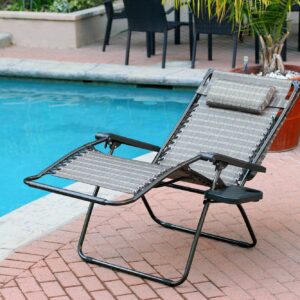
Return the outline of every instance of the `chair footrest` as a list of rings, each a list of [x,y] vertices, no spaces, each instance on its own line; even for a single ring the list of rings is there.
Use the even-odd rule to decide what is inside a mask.
[[[231,186],[220,189],[206,191],[205,194],[206,198],[213,201],[214,202],[232,204],[240,204],[250,202],[256,202],[263,198],[263,194],[261,191],[249,188],[237,186]]]

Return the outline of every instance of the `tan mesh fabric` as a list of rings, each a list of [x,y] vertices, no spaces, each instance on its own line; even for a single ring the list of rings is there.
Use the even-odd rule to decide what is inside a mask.
[[[286,96],[289,90],[291,83],[289,80],[276,79],[268,77],[260,77],[253,75],[248,75],[236,73],[228,72],[214,71],[210,82],[209,87],[213,84],[215,80],[223,80],[228,81],[234,83],[241,83],[251,85],[264,87],[265,86],[272,86],[276,87],[276,94],[279,98],[284,99]],[[201,85],[198,90],[199,94],[201,89],[202,91]],[[203,89],[205,90],[204,94],[206,94],[207,89]]]
[[[261,114],[270,102],[272,99],[276,90],[275,87],[265,86],[259,86],[242,83],[232,82],[216,79],[209,89],[206,99],[206,102],[209,106],[225,108],[235,110],[259,114]]]
[[[131,193],[133,194],[146,185],[152,182],[157,176],[165,171],[166,167],[154,164],[112,156],[102,154],[101,152],[91,150],[68,162],[53,174],[55,176],[74,180],[122,192]]]
[[[196,97],[191,107],[186,114],[158,158],[152,163],[143,162],[105,155],[98,151],[91,150],[72,158],[60,165],[59,169],[52,170],[55,176],[66,178],[122,192],[134,194],[153,182],[156,178],[166,172],[170,167],[174,167],[183,162],[196,156],[201,152],[210,152],[219,153],[250,162],[259,150],[269,131],[279,110],[271,106],[266,107],[260,115],[216,107],[211,107],[206,104],[206,94],[212,86],[217,85],[225,81],[227,85],[231,86],[231,90],[226,92],[228,96],[238,93],[241,85],[250,85],[253,91],[263,91],[266,95],[267,91],[264,87],[276,86],[276,96],[277,102],[286,97],[290,87],[290,81],[268,79],[231,73],[214,72],[212,77],[207,87],[200,89],[205,93],[200,97]],[[222,173],[221,177],[225,184],[231,185],[241,178],[244,170],[229,165]],[[198,161],[191,165],[191,169],[212,180],[215,174],[215,168],[210,162]],[[248,100],[253,96],[247,94]]]
[[[164,166],[169,167],[174,166],[183,161],[189,159],[202,152],[212,152],[227,155],[241,160],[250,161],[268,132],[278,111],[277,109],[267,108],[262,115],[250,114],[246,114],[243,112],[227,110],[219,108],[208,107],[205,103],[205,95],[200,100],[198,106],[191,114],[189,119],[169,146],[167,153],[159,163]],[[242,169],[232,166],[228,166],[222,173],[222,178],[226,185],[235,184],[242,174]],[[214,166],[209,162],[203,161],[199,161],[191,165],[192,169],[210,179],[214,178],[215,171]]]
[[[198,91],[204,94],[200,99],[197,106],[193,109],[190,115],[177,133],[167,145],[168,149],[162,157],[158,159],[158,163],[167,167],[174,166],[183,161],[192,158],[200,152],[213,152],[222,154],[246,161],[250,162],[260,148],[270,129],[278,112],[278,108],[267,107],[261,115],[252,114],[233,110],[211,107],[206,104],[206,96],[210,88],[219,80],[227,81],[228,85],[237,83],[250,85],[254,88],[259,87],[272,86],[276,87],[276,92],[275,97],[277,102],[285,98],[290,88],[291,83],[287,80],[282,80],[270,78],[265,78],[249,75],[214,71],[213,75],[208,85],[204,87],[200,87]],[[228,166],[222,173],[222,178],[226,185],[234,185],[243,173],[243,169],[231,166]],[[214,178],[215,171],[214,166],[209,162],[199,161],[191,165],[193,170],[210,179]]]

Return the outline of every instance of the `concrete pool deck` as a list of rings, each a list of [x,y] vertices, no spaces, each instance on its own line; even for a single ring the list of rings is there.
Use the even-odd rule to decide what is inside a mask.
[[[263,163],[267,168],[267,174],[260,174],[248,185],[264,191],[264,199],[258,203],[245,205],[258,238],[258,245],[252,250],[242,249],[207,240],[201,239],[188,281],[177,289],[169,288],[147,281],[83,263],[76,253],[76,244],[82,224],[86,204],[61,197],[50,195],[5,217],[0,219],[0,260],[5,257],[0,263],[0,300],[42,299],[116,299],[120,300],[141,299],[219,299],[300,299],[300,147],[285,153],[269,153]],[[100,52],[98,44],[81,49],[60,51],[43,49],[12,47],[0,50],[0,74],[7,76],[17,76],[86,80],[111,81],[115,79],[120,83],[149,84],[159,84],[189,86],[197,85],[208,67],[225,70],[230,68],[231,44],[225,39],[217,39],[218,45],[214,46],[214,61],[208,63],[205,50],[198,55],[200,69],[190,70],[188,61],[182,58],[188,49],[186,44],[175,46],[170,43],[166,70],[160,69],[161,54],[158,41],[158,54],[150,59],[145,58],[144,36],[140,35],[132,46],[131,66],[123,66],[124,47],[124,33],[114,38],[106,53]],[[182,271],[191,237],[184,234],[165,230],[152,222],[140,201],[134,205],[117,208],[98,207],[89,229],[88,241],[84,249],[90,254],[147,271],[176,278]],[[176,221],[185,225],[194,226],[201,207],[201,199],[194,195],[164,189],[151,192],[150,200],[161,216],[171,221]],[[247,238],[235,207],[216,205],[209,214],[205,230]],[[242,55],[248,55],[253,62],[253,43],[248,39],[239,47],[238,62],[242,62]],[[300,53],[296,51],[295,39],[290,38],[288,63],[299,64]],[[79,185],[80,189],[89,187]],[[7,256],[13,249],[15,252]]]

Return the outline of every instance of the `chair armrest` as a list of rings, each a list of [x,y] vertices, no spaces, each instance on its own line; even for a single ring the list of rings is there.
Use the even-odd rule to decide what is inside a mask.
[[[123,144],[139,148],[145,149],[151,151],[155,151],[157,152],[161,149],[158,146],[140,141],[133,139],[129,138],[114,134],[108,133],[97,133],[95,136],[96,139],[101,139],[106,138],[107,140],[107,142],[115,142],[121,144]]]
[[[166,11],[165,10],[166,15],[167,15],[173,12],[175,9],[176,8],[172,7],[171,8]]]
[[[247,169],[258,172],[266,172],[266,168],[260,165],[248,162],[238,159],[228,156],[216,153],[201,152],[199,155],[199,159],[209,161],[213,163],[213,164],[217,164],[219,162]]]

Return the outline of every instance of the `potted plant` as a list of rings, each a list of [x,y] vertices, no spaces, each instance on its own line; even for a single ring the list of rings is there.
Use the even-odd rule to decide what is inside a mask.
[[[248,68],[249,73],[261,73],[261,75],[267,76],[272,73],[285,75],[287,70],[294,71],[300,74],[300,66],[288,65],[284,65],[282,59],[281,54],[285,41],[289,34],[289,23],[287,19],[289,13],[293,5],[300,4],[300,0],[190,0],[189,5],[195,14],[200,14],[203,7],[207,8],[209,14],[215,14],[221,21],[229,13],[231,20],[235,22],[238,26],[240,31],[249,31],[258,36],[261,47],[261,66],[253,66]],[[272,151],[282,151],[294,148],[298,145],[300,133],[300,99],[294,106],[292,110],[289,114],[286,121],[280,130],[270,149]],[[188,2],[185,0],[174,0],[176,6],[183,5]],[[235,68],[232,72],[244,72],[244,68]],[[300,80],[300,76],[289,79]]]
[[[287,19],[289,13],[293,4],[299,4],[299,1],[291,0],[272,0],[264,6],[263,10],[261,10],[262,3],[259,1],[255,1],[253,5],[249,5],[246,9],[247,26],[245,27],[251,29],[253,33],[257,35],[259,39],[261,47],[261,66],[249,68],[249,71],[253,73],[258,73],[259,71],[264,75],[272,74],[283,75],[287,74],[287,70],[296,72],[300,74],[300,66],[288,65],[283,64],[281,53],[285,42],[289,34],[289,22]],[[300,102],[299,99],[288,116],[284,124],[281,128],[270,148],[271,151],[285,151],[297,147],[300,135]],[[300,76],[295,77],[291,73],[288,79],[300,80]],[[238,69],[234,71],[242,71]]]

